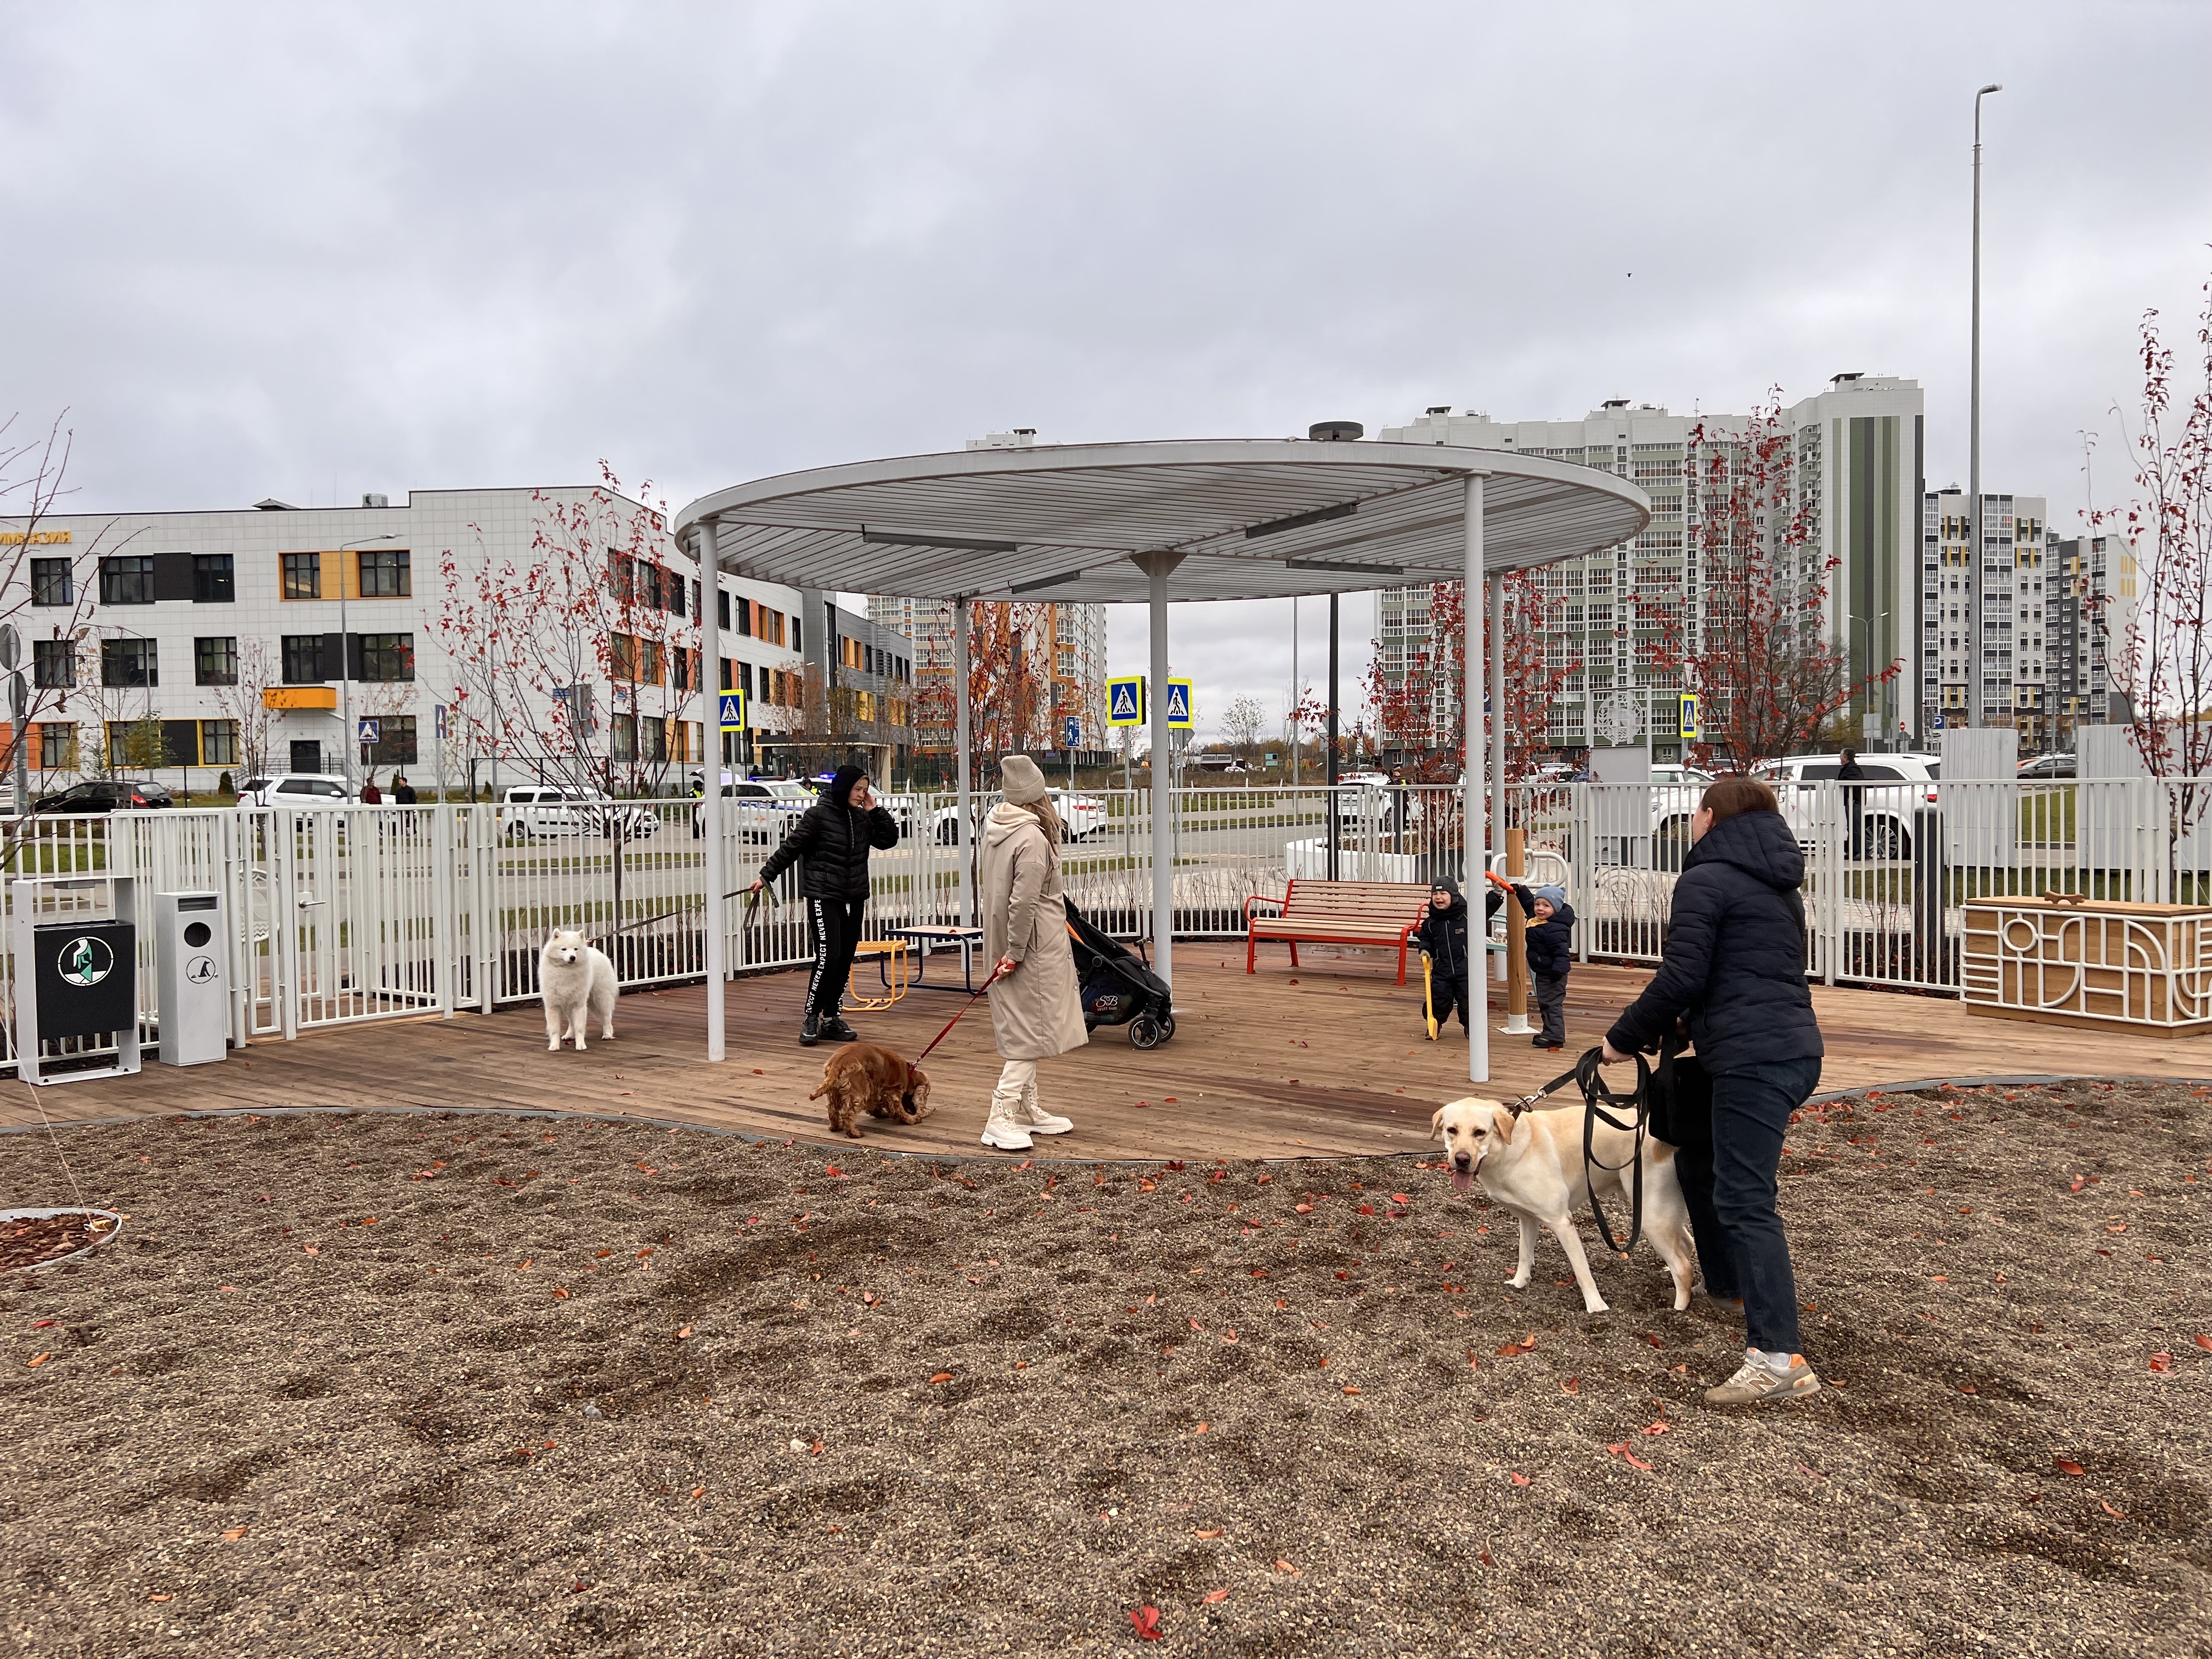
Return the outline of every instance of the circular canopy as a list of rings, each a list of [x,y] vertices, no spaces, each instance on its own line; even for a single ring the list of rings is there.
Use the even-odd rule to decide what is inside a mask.
[[[1648,496],[1626,480],[1596,469],[1510,452],[1437,445],[1275,440],[1121,443],[976,450],[872,461],[781,475],[709,495],[684,507],[675,526],[678,540],[696,551],[696,526],[711,521],[722,571],[788,586],[923,598],[1142,603],[1149,598],[1148,575],[1132,558],[1152,552],[1181,556],[1170,582],[1176,600],[1285,597],[1456,579],[1465,574],[1464,478],[1486,474],[1484,563],[1490,573],[1533,567],[1609,548],[1638,534],[1651,518]]]

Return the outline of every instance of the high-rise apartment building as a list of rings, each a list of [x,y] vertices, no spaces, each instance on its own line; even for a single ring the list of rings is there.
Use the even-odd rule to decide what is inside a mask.
[[[2072,735],[2081,724],[2124,724],[2134,717],[2121,678],[2129,629],[2139,601],[2140,580],[2134,550],[2123,535],[2063,538],[2050,534],[2045,558],[2045,707],[2048,726],[2040,732],[2045,747],[2070,748]]]
[[[1478,412],[1432,408],[1412,423],[1378,434],[1383,441],[1509,449],[1599,467],[1632,480],[1652,496],[1654,519],[1632,543],[1545,568],[1537,580],[1558,605],[1544,648],[1553,661],[1574,665],[1552,708],[1546,740],[1559,747],[1651,738],[1662,753],[1673,736],[1680,674],[1651,661],[1672,607],[1679,606],[1680,640],[1694,652],[1703,629],[1704,573],[1698,568],[1698,500],[1689,476],[1691,433],[1702,424],[1710,441],[1740,438],[1752,423],[1747,416],[1695,416],[1614,399],[1580,420],[1500,422]],[[1808,526],[1808,568],[1826,572],[1826,614],[1830,638],[1846,653],[1856,693],[1849,711],[1855,726],[1872,714],[1889,736],[1919,730],[1920,640],[1915,506],[1923,492],[1924,394],[1913,380],[1854,374],[1836,375],[1828,388],[1781,411],[1797,501]],[[1381,607],[1380,669],[1385,676],[1403,672],[1407,652],[1420,649],[1429,628],[1427,589],[1384,590]],[[1440,688],[1436,729],[1449,731],[1457,717]]]
[[[1018,602],[1018,647],[1034,665],[1036,683],[1047,691],[1039,700],[1038,717],[1049,724],[1034,735],[1039,744],[1060,745],[1068,717],[1080,720],[1081,747],[1103,748],[1106,742],[1104,684],[1107,668],[1106,613],[1103,605]],[[953,605],[951,601],[871,594],[867,602],[870,620],[904,635],[911,643],[920,728],[915,741],[924,749],[949,750],[952,743]],[[1032,448],[1037,438],[1034,428],[1015,428],[967,441],[966,449]]]

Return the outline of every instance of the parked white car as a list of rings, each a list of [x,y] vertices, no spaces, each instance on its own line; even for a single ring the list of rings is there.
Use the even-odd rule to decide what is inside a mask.
[[[1097,798],[1053,788],[1048,793],[1070,841],[1081,841],[1105,830],[1108,815],[1105,802]],[[938,809],[933,818],[934,837],[939,844],[951,844],[957,838],[957,802]],[[984,796],[975,796],[975,837],[980,837],[981,823],[988,810]]]
[[[796,780],[726,779],[721,786],[724,798],[732,803],[729,812],[742,841],[757,844],[778,844],[817,797]],[[695,801],[692,811],[692,834],[696,838],[703,835],[703,805]]]
[[[501,832],[514,839],[593,836],[629,840],[650,836],[658,830],[658,818],[646,808],[617,804],[603,794],[557,786],[510,786],[502,792],[498,813]]]
[[[1825,811],[1849,836],[1845,802],[1836,798],[1858,788],[1860,825],[1853,855],[1882,861],[1910,858],[1916,812],[1937,805],[1941,757],[1921,753],[1877,753],[1858,757],[1865,781],[1825,791],[1816,786],[1835,784],[1842,762],[1837,755],[1797,756],[1759,764],[1753,772],[1774,786],[1783,814],[1802,845],[1810,848],[1820,839],[1820,817]]]
[[[350,805],[356,798],[343,778],[322,774],[284,774],[248,778],[239,784],[237,801],[240,807],[295,806],[329,809]]]

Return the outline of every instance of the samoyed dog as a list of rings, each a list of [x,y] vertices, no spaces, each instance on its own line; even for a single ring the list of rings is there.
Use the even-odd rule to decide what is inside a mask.
[[[559,1049],[563,1036],[573,1036],[575,1049],[585,1050],[587,1021],[597,1020],[603,1041],[613,1038],[612,1017],[618,991],[616,974],[609,956],[591,944],[582,930],[556,930],[542,949],[539,965],[541,991],[549,1037],[549,1051]]]

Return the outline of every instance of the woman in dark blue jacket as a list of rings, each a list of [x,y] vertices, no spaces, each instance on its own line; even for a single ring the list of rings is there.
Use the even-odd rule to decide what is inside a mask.
[[[1745,1365],[1706,1396],[1716,1404],[1745,1403],[1811,1393],[1820,1385],[1801,1352],[1797,1300],[1786,1239],[1777,1206],[1779,1156],[1790,1116],[1817,1085],[1824,1050],[1806,977],[1802,854],[1769,786],[1748,776],[1723,776],[1707,787],[1692,822],[1692,845],[1675,885],[1662,963],[1650,982],[1607,1034],[1602,1056],[1609,1063],[1654,1048],[1684,1023],[1712,1085],[1712,1149],[1683,1149],[1676,1161],[1708,1294],[1744,1304],[1747,1345]]]

